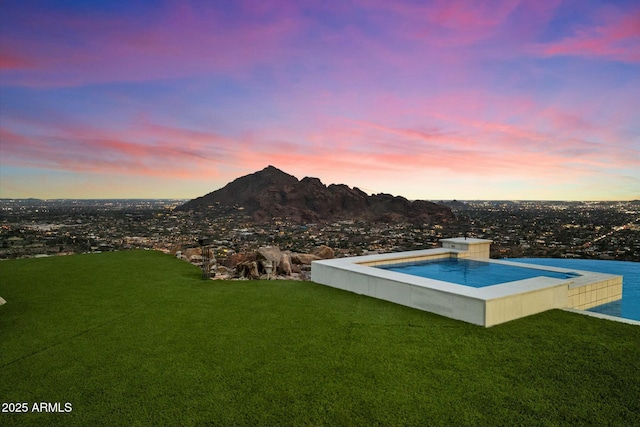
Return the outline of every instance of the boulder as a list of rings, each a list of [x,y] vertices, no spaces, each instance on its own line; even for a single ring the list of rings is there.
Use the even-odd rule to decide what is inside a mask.
[[[279,268],[280,262],[282,258],[282,253],[278,247],[274,246],[259,247],[256,254],[256,258],[260,265],[260,271],[265,271],[268,275],[271,271],[275,276]]]
[[[246,261],[236,266],[236,271],[240,277],[251,279],[259,279],[260,275],[258,267],[258,263],[255,261]]]
[[[246,276],[252,279],[256,279],[260,278],[259,267],[258,269],[258,264],[256,261],[252,261],[249,265],[248,276]]]
[[[279,263],[282,257],[282,253],[278,247],[274,246],[267,246],[258,248],[257,253],[257,260],[264,259],[271,261],[275,266]]]
[[[230,269],[226,267],[222,266],[218,266],[215,276],[212,275],[212,279],[219,280],[229,280],[233,278],[238,276],[237,275],[234,269]]]
[[[280,263],[278,266],[277,271],[278,273],[286,276],[290,276],[292,273],[291,257],[289,252],[283,252],[281,258]]]
[[[202,257],[202,249],[200,248],[186,248],[182,251],[182,255],[188,257],[186,258],[190,259],[195,256],[198,257]]]
[[[312,254],[317,256],[322,259],[333,259],[335,256],[334,250],[331,248],[325,245],[320,246],[313,249]]]
[[[310,254],[293,253],[292,255],[291,253],[291,259],[294,264],[310,265],[312,261],[319,260],[323,259],[316,255]]]
[[[230,268],[235,268],[239,264],[249,261],[256,261],[256,253],[254,252],[246,253],[248,252],[241,252],[232,255],[226,258],[225,265]]]
[[[194,263],[201,263],[203,259],[201,255],[197,254],[196,254],[189,256],[189,262]]]

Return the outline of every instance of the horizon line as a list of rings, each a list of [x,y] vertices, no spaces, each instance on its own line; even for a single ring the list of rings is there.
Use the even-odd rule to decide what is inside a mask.
[[[426,201],[457,202],[543,202],[640,202],[640,198],[630,199],[517,199],[513,198],[503,199],[443,199],[409,199],[403,196],[393,196],[396,197],[403,197],[410,201],[422,200]],[[96,201],[119,200],[171,200],[175,201],[182,200],[193,200],[203,196],[198,196],[194,198],[174,197],[162,197],[158,198],[150,197],[122,197],[100,198],[69,198],[65,197],[51,198],[25,197],[0,197],[0,201],[22,201],[26,200],[49,201],[63,201],[67,200],[71,201],[75,200],[80,201]],[[374,193],[377,194],[387,194],[385,193]]]

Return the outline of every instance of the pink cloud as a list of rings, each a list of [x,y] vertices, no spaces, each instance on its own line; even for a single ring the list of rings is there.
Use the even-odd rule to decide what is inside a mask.
[[[403,42],[389,47],[385,41],[381,43],[381,49],[392,47],[389,55],[405,53],[401,58],[405,61],[409,61],[406,68],[419,66],[422,70],[423,61],[427,59],[426,68],[446,68],[446,74],[460,73],[471,64],[483,59],[502,60],[527,54],[525,47],[538,37],[553,16],[563,0],[512,0],[497,2],[485,2],[458,0],[438,0],[426,2],[417,2],[361,1],[360,5],[366,10],[381,10],[384,15],[379,21],[385,31]],[[469,70],[460,76],[473,80],[475,71]]]
[[[627,62],[640,62],[640,10],[636,10],[629,13],[607,18],[603,24],[592,28],[581,28],[576,30],[575,34],[560,41],[540,46],[540,49],[544,55],[551,56],[563,55],[596,58],[600,57]]]
[[[125,16],[63,14],[42,16],[37,14],[23,23],[24,31],[45,35],[39,39],[12,33],[6,44],[13,52],[21,52],[33,67],[20,74],[6,74],[5,81],[12,84],[68,86],[116,81],[138,81],[208,75],[219,73],[239,78],[249,78],[255,67],[266,66],[281,79],[285,79],[287,64],[301,64],[313,73],[319,69],[338,81],[360,81],[384,78],[387,71],[416,74],[426,71],[437,74],[444,63],[452,66],[440,77],[452,79],[451,74],[458,73],[458,81],[470,77],[464,66],[480,56],[476,51],[459,52],[450,48],[481,47],[489,39],[500,41],[503,28],[515,11],[528,6],[530,2],[512,0],[495,3],[456,1],[438,1],[422,4],[386,1],[345,3],[339,6],[317,3],[308,8],[292,2],[258,2],[246,0],[235,4],[242,11],[241,15],[226,14],[218,7],[205,3],[172,2],[145,15],[143,20],[138,14]],[[338,31],[312,16],[315,11],[332,14],[342,19],[351,16],[362,17],[364,24],[346,25]]]
[[[330,170],[353,174],[357,181],[357,173],[347,171],[363,171],[381,181],[395,181],[399,175],[413,173],[418,176],[428,170],[459,177],[474,176],[497,180],[519,179],[523,180],[540,179],[561,181],[602,173],[613,168],[640,169],[638,151],[630,146],[628,139],[611,120],[600,115],[601,99],[579,100],[557,98],[554,103],[521,94],[517,96],[478,90],[472,91],[461,90],[428,97],[410,96],[395,103],[396,97],[379,92],[370,96],[352,97],[347,93],[335,99],[329,97],[324,100],[328,106],[340,105],[333,115],[316,116],[312,124],[303,125],[303,130],[293,135],[282,130],[269,139],[299,142],[298,149],[275,150],[269,153],[268,144],[260,145],[259,141],[269,135],[269,129],[255,130],[256,146],[243,155],[243,163],[260,167],[260,158],[267,158],[302,174],[322,174]],[[304,117],[296,119],[296,123],[304,123]],[[340,118],[343,109],[347,114]]]
[[[10,74],[5,77],[6,83],[37,86],[46,85],[79,85],[89,83],[117,81],[137,81],[202,75],[208,73],[244,73],[254,65],[270,61],[281,54],[283,42],[300,26],[298,21],[287,15],[272,14],[268,21],[255,16],[230,19],[213,6],[194,9],[185,2],[177,2],[143,16],[127,16],[33,15],[29,21],[25,21],[23,31],[43,34],[41,38],[28,37],[21,34],[12,34],[3,41],[9,51],[22,52],[19,63],[14,55],[3,60],[9,65],[40,64],[39,68],[32,68],[20,74]]]
[[[472,31],[480,34],[503,23],[518,5],[519,0],[512,0],[498,3],[471,2],[465,1],[437,1],[428,5],[426,9],[429,21],[437,24],[443,27],[459,31]]]
[[[577,131],[584,123],[566,111],[547,109],[527,123],[512,124],[501,121],[449,116],[445,110],[439,125],[421,126],[404,126],[390,125],[381,120],[348,120],[328,117],[312,126],[300,129],[297,134],[288,132],[287,127],[256,129],[244,135],[229,137],[212,132],[182,128],[141,120],[120,131],[107,131],[97,128],[60,126],[54,134],[24,135],[6,128],[0,129],[3,164],[72,171],[79,173],[161,177],[184,180],[200,177],[220,177],[222,168],[229,165],[248,173],[272,164],[298,176],[320,176],[326,183],[341,182],[358,184],[363,177],[372,182],[393,182],[408,174],[422,176],[426,173],[454,177],[477,176],[485,180],[546,180],[550,182],[600,173],[610,167],[613,161],[619,167],[640,168],[640,160],[632,155],[580,137]],[[533,108],[525,101],[513,100],[514,105],[527,105],[523,111]],[[547,122],[547,130],[537,128],[538,119]]]
[[[456,174],[477,174],[481,176],[541,176],[583,175],[610,168],[614,164],[621,168],[640,168],[640,161],[637,151],[627,145],[623,136],[612,134],[604,124],[589,120],[589,116],[579,111],[545,108],[526,98],[486,96],[477,98],[484,109],[490,104],[494,114],[483,119],[473,102],[455,94],[448,102],[433,102],[418,108],[426,125],[417,126],[413,125],[403,126],[381,124],[386,121],[397,123],[399,119],[393,115],[387,120],[380,114],[368,112],[368,116],[379,116],[377,121],[344,121],[330,126],[314,138],[332,146],[330,152],[322,154],[319,161],[329,163],[337,159],[352,159],[354,167],[369,167],[376,170],[419,170],[425,167],[447,171]],[[420,121],[418,112],[413,111],[414,120]]]
[[[24,56],[6,51],[3,48],[0,52],[0,70],[11,70],[26,69],[34,67],[35,65],[34,61],[24,57]]]
[[[408,34],[412,32],[431,39],[441,45],[475,44],[481,39],[493,34],[496,28],[503,24],[511,13],[523,2],[519,0],[510,0],[497,3],[483,2],[472,2],[461,0],[437,0],[420,3],[377,1],[378,2],[364,1],[360,2],[361,7],[365,9],[381,10],[384,14],[391,14],[403,22],[403,25],[396,25],[395,30]]]
[[[608,101],[597,97],[564,99],[558,95],[552,102],[525,95],[511,96],[477,91],[450,92],[423,100],[407,100],[399,110],[377,109],[377,102],[370,102],[361,114],[369,119],[360,122],[370,122],[371,131],[367,140],[373,140],[384,132],[389,140],[420,142],[423,147],[431,145],[443,144],[461,149],[475,149],[480,145],[486,150],[538,150],[552,151],[560,144],[582,144],[574,153],[582,153],[582,159],[589,153],[620,165],[627,165],[639,154],[631,155],[629,151],[633,145],[624,126],[633,121],[628,113],[638,109],[633,106],[638,103],[629,97],[614,96],[618,101],[618,109],[621,113],[610,114]],[[572,160],[567,157],[564,161]]]
[[[22,135],[7,128],[0,128],[3,164],[34,167],[43,169],[64,170],[76,172],[120,174],[146,176],[166,176],[170,177],[211,176],[217,175],[216,167],[229,158],[231,152],[224,146],[215,146],[222,140],[220,136],[165,126],[147,125],[121,132],[86,127],[59,127],[54,134],[44,135]]]
[[[595,167],[604,168],[606,164],[596,146],[580,140],[548,141],[549,135],[499,123],[477,122],[468,124],[469,134],[449,134],[443,130],[433,129],[429,131],[406,128],[396,128],[369,122],[344,121],[307,135],[307,141],[317,141],[311,149],[270,150],[269,144],[256,145],[243,152],[237,160],[250,169],[259,168],[266,161],[302,175],[321,176],[330,170],[343,175],[363,173],[377,180],[396,180],[398,175],[413,172],[418,176],[425,171],[439,171],[450,176],[479,176],[506,179],[529,179],[532,175],[538,178],[586,175]]]

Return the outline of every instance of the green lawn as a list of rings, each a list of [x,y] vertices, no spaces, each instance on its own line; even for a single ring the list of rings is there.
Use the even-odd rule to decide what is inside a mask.
[[[134,251],[0,262],[0,294],[8,303],[0,307],[0,402],[49,402],[71,403],[71,413],[0,414],[0,425],[530,425],[640,425],[640,327],[559,311],[549,312],[486,329],[439,316],[307,282],[271,281],[230,282],[202,281],[198,268],[158,252]]]

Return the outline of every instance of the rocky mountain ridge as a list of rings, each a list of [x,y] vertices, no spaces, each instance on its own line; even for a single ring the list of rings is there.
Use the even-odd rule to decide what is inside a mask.
[[[202,212],[213,211],[221,213],[241,212],[256,222],[267,222],[276,217],[296,223],[304,223],[343,220],[367,220],[373,222],[400,223],[440,223],[455,219],[449,207],[428,201],[420,200],[410,201],[403,197],[383,193],[369,195],[356,187],[351,188],[343,184],[324,185],[318,178],[306,177],[300,180],[272,166],[268,166],[263,170],[238,178],[220,189],[192,200],[176,208],[177,210]]]

